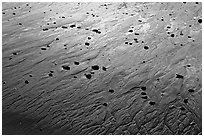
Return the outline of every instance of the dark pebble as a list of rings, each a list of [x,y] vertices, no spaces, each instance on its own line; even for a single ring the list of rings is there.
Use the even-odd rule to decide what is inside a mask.
[[[194,92],[194,89],[190,89],[187,91],[191,92]]]
[[[184,99],[184,103],[188,103],[188,99]]]
[[[76,61],[74,63],[75,65],[79,65],[80,63]]]
[[[64,65],[61,67],[65,70],[70,70],[70,67],[66,65]]]
[[[202,23],[202,19],[198,19],[198,23]]]
[[[141,88],[144,92],[146,89],[146,87],[141,87]]]
[[[146,96],[144,96],[140,98],[144,99],[147,99],[149,97]]]
[[[114,90],[112,89],[109,90],[110,93],[114,93]]]
[[[183,78],[185,77],[179,74],[176,74],[176,78],[184,79]]]
[[[141,95],[147,95],[147,93],[145,92],[141,92]]]
[[[92,75],[91,77],[91,74],[85,74],[85,75],[87,79],[91,79]]]
[[[149,103],[150,105],[154,105],[157,104],[153,101],[150,101]]]
[[[103,66],[102,69],[102,70],[106,71],[107,69],[107,68]]]
[[[26,79],[25,84],[29,84],[29,81],[27,80]]]
[[[91,69],[95,70],[99,70],[99,66],[97,65],[95,65],[91,67],[93,68]]]

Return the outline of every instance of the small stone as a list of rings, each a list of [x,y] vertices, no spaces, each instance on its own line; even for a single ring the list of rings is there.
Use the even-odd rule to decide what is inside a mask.
[[[91,74],[85,74],[85,75],[87,79],[91,79],[92,75],[91,77]]]
[[[99,70],[99,66],[97,65],[95,65],[91,67],[93,68],[91,69],[95,70]]]
[[[49,28],[44,28],[43,31],[47,31],[48,29]]]
[[[61,67],[65,70],[70,70],[70,67],[66,65],[64,65]]]
[[[89,73],[94,74],[96,74],[92,71]]]
[[[188,99],[184,99],[184,103],[188,103]]]
[[[191,64],[187,64],[186,67],[191,67]]]
[[[91,30],[96,33],[100,33],[99,34],[101,33],[99,30],[95,29]]]
[[[16,51],[15,53],[14,51],[13,55],[17,55]]]
[[[176,74],[176,78],[184,79],[183,78],[185,77],[179,74]]]
[[[174,37],[174,34],[171,34],[171,37]]]
[[[132,33],[134,31],[132,30],[127,31]]]
[[[180,107],[180,111],[181,109],[182,111],[186,110],[184,107]]]
[[[46,50],[46,48],[44,47],[42,47],[41,50]]]
[[[103,106],[107,106],[108,104],[107,103],[103,103]]]
[[[147,95],[147,93],[145,92],[141,92],[141,95]]]
[[[141,87],[141,90],[145,91],[147,88],[145,87]]]
[[[114,93],[114,90],[112,89],[109,90],[110,93]]]
[[[150,101],[149,103],[150,105],[154,105],[157,104],[153,101]]]
[[[79,65],[80,63],[76,61],[74,63],[75,65]]]
[[[86,43],[85,41],[85,45],[88,46],[91,44],[87,42]]]
[[[29,81],[27,80],[26,79],[25,84],[29,84]]]
[[[102,69],[102,70],[106,71],[107,69],[107,68],[103,66]]]
[[[135,43],[138,43],[139,42],[137,38],[134,39]]]
[[[198,19],[198,23],[202,24],[200,23],[202,23],[202,19]]]
[[[66,29],[69,27],[63,26],[61,26],[61,28]]]
[[[144,50],[145,48],[146,50],[150,48],[148,46],[144,46]]]
[[[193,92],[196,90],[192,89],[188,89],[188,91],[192,93]]]
[[[76,27],[76,25],[74,24],[69,26],[72,28]]]
[[[146,96],[144,96],[140,98],[144,99],[147,99],[149,97]]]

